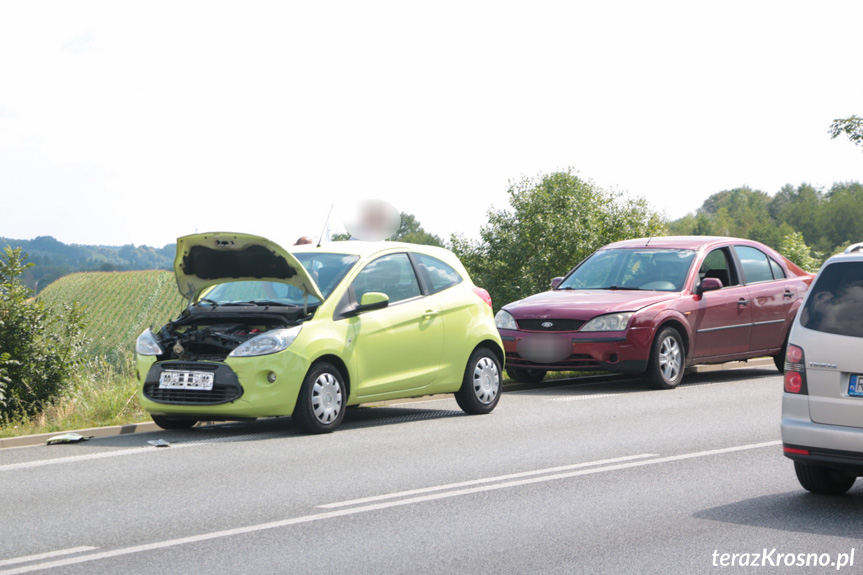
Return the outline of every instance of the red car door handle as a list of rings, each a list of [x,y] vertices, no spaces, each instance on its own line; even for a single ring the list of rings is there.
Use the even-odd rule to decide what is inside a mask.
[[[793,297],[793,293],[791,292],[792,291],[786,290],[783,295],[783,298],[788,299],[789,299]]]
[[[741,298],[740,298],[738,302],[738,305],[741,306],[746,306],[749,302],[749,300]]]

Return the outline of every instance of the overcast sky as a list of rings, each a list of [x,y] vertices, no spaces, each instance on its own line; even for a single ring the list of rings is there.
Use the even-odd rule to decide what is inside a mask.
[[[161,246],[189,233],[219,230],[255,233],[289,244],[300,235],[319,235],[331,205],[335,205],[330,228],[341,232],[347,205],[364,198],[380,198],[417,217],[426,230],[446,238],[456,231],[475,238],[490,207],[506,208],[509,181],[570,167],[602,187],[645,198],[671,220],[695,211],[709,195],[744,185],[773,195],[785,184],[809,183],[827,189],[836,181],[863,181],[863,150],[844,139],[830,140],[826,130],[834,118],[863,114],[860,29],[863,2],[727,1],[723,2],[661,1],[408,2],[172,1],[116,2],[0,0],[0,236],[24,240],[48,234],[66,243]]]

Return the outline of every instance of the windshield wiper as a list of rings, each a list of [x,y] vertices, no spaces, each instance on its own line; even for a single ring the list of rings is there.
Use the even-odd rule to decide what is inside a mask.
[[[616,286],[608,286],[600,289],[617,290],[638,291],[640,291],[640,288],[636,287],[630,287],[618,286],[614,285]]]
[[[213,300],[206,298],[202,298],[197,301],[196,301],[194,305],[199,306],[201,302],[205,302],[211,304],[213,308],[214,307],[218,307],[220,304],[217,302]]]
[[[256,305],[267,306],[280,306],[285,307],[289,306],[293,306],[296,304],[292,304],[268,300],[255,300],[248,303]]]

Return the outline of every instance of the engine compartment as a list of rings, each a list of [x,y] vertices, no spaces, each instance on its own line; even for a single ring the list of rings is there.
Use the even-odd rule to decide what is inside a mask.
[[[254,306],[256,310],[239,309],[235,311],[208,307],[191,306],[175,320],[165,325],[155,334],[165,353],[157,357],[157,361],[175,360],[192,361],[208,361],[219,362],[224,361],[233,350],[243,343],[270,330],[295,326],[309,318],[302,316],[302,309],[283,307],[273,311],[272,307]]]

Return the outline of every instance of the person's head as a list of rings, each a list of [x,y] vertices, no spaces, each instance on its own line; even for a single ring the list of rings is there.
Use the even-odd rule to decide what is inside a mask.
[[[301,245],[312,244],[313,242],[312,238],[308,236],[300,236],[296,241],[294,245]]]

